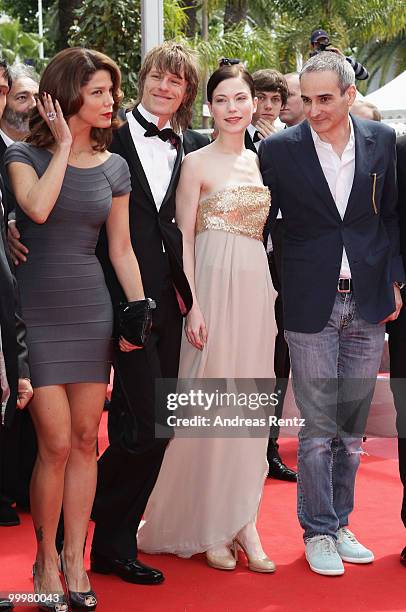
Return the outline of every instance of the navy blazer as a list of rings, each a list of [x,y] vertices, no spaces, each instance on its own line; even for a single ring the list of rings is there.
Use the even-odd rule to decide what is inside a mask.
[[[259,153],[261,170],[264,182],[271,190],[272,206],[265,232],[265,238],[280,208],[284,219],[283,294],[285,329],[305,333],[316,333],[322,330],[329,320],[335,299],[343,252],[345,246],[352,274],[356,304],[361,317],[371,323],[378,323],[395,310],[393,281],[403,281],[405,277],[399,246],[399,224],[396,206],[397,202],[395,132],[384,124],[352,117],[355,140],[355,171],[353,184],[344,218],[340,216],[319,162],[308,122],[304,122],[266,139],[262,142]]]

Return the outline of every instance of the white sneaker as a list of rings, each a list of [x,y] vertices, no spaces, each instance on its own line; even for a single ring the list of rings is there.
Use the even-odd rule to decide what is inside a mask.
[[[338,554],[334,540],[331,536],[323,535],[319,535],[308,539],[305,543],[305,554],[311,570],[319,574],[332,576],[344,574],[344,567],[340,555]]]
[[[352,532],[346,527],[342,527],[337,532],[337,539],[336,548],[338,553],[343,561],[361,564],[370,563],[374,561],[374,554],[360,543],[358,541]]]

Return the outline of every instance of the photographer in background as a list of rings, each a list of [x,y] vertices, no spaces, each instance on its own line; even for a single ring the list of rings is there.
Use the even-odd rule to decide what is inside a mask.
[[[367,69],[363,65],[352,58],[345,56],[338,48],[329,46],[331,45],[329,36],[323,29],[318,29],[312,32],[310,39],[311,48],[312,50],[309,55],[311,57],[322,51],[330,51],[338,54],[344,57],[350,64],[354,70],[356,79],[361,80],[366,80],[369,76]]]

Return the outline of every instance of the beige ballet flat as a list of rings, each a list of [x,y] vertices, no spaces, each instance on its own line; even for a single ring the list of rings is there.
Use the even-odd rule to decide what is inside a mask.
[[[219,555],[213,554],[209,549],[206,553],[206,560],[209,566],[216,569],[223,570],[231,570],[235,569],[236,565],[236,559],[232,556],[231,552],[227,555]]]
[[[236,561],[238,560],[238,547],[242,550],[246,556],[248,561],[248,566],[249,570],[261,573],[271,573],[275,572],[276,568],[275,564],[272,560],[267,557],[261,558],[253,558],[249,556],[245,548],[239,540],[235,539],[233,543],[234,552],[234,556]]]

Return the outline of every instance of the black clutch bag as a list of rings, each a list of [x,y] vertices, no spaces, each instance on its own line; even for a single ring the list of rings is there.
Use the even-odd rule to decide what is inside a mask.
[[[149,337],[152,325],[152,312],[156,307],[155,301],[150,298],[145,298],[147,299],[121,303],[118,307],[116,314],[117,318],[117,327],[118,335],[134,345],[144,347]]]

